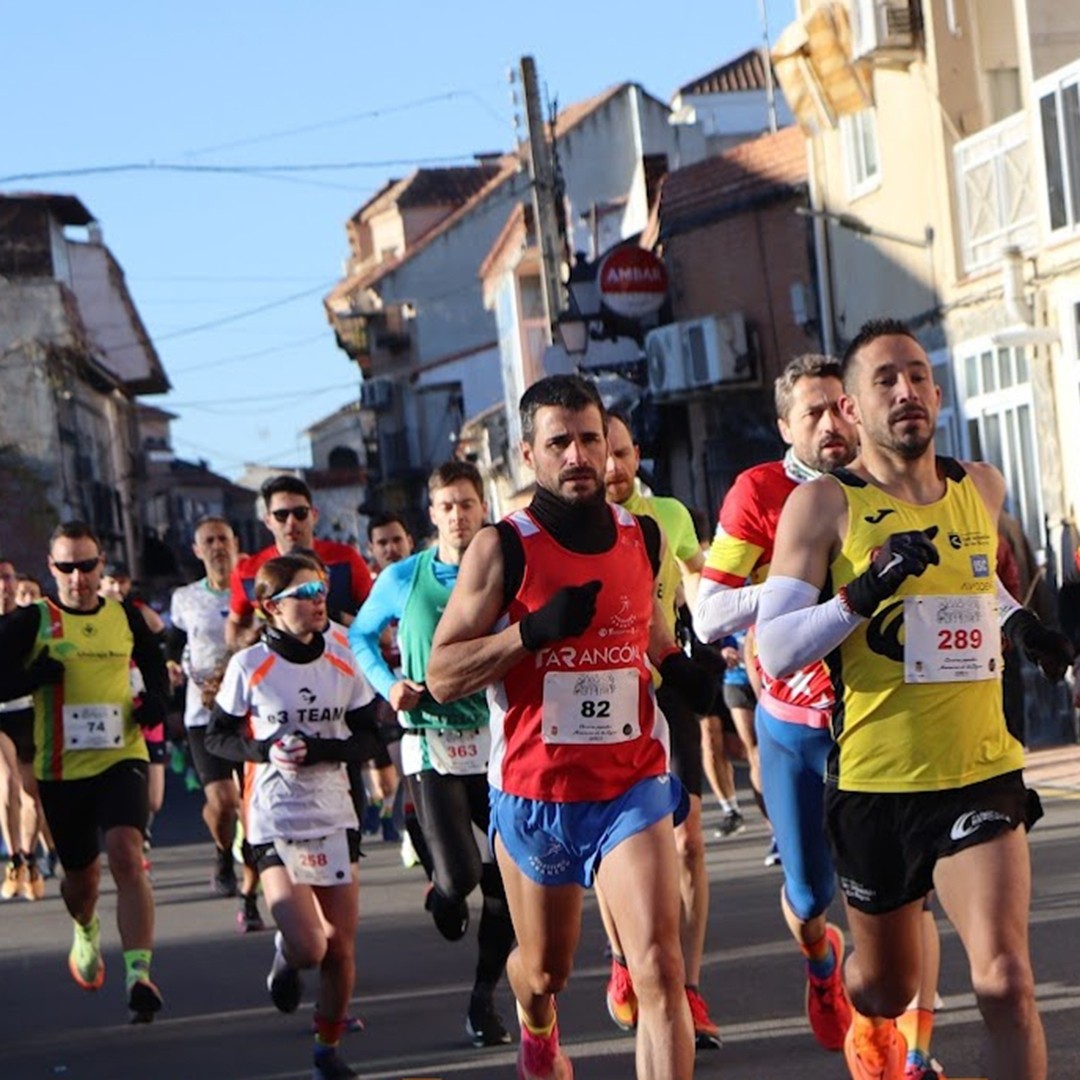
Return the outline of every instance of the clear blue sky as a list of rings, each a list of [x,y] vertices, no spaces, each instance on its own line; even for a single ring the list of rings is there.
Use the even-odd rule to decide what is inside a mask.
[[[355,397],[357,370],[333,342],[320,299],[338,277],[347,251],[343,222],[386,179],[407,175],[416,164],[466,163],[475,151],[507,150],[514,142],[507,72],[524,53],[534,55],[546,90],[563,106],[623,80],[636,80],[665,101],[683,83],[762,41],[759,0],[688,0],[670,6],[642,0],[553,0],[530,6],[483,0],[414,0],[413,4],[266,0],[192,0],[186,3],[98,4],[60,0],[43,9],[28,3],[5,6],[0,94],[6,103],[0,123],[0,176],[133,164],[264,167],[364,161],[371,167],[286,175],[139,171],[0,181],[0,191],[37,190],[76,194],[100,222],[173,384],[171,395],[147,399],[180,415],[173,428],[176,451],[234,477],[246,461],[306,464],[305,427]],[[794,0],[767,0],[772,38],[793,18]],[[258,315],[231,317],[266,306]]]

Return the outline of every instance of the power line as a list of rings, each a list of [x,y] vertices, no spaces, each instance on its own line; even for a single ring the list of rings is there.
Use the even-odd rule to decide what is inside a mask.
[[[328,340],[326,332],[321,332],[317,335],[312,335],[289,342],[257,350],[213,360],[206,361],[182,368],[176,368],[170,365],[170,374],[182,375],[210,368],[218,368],[240,362],[290,350],[320,341]]]
[[[230,396],[226,402],[219,398],[200,401],[168,401],[169,408],[230,408],[235,405],[252,404],[260,402],[287,400],[294,403],[299,393],[305,397],[323,394],[340,390],[357,390],[360,381],[355,381],[350,383],[329,385],[315,388],[305,388],[271,394],[242,397]]]

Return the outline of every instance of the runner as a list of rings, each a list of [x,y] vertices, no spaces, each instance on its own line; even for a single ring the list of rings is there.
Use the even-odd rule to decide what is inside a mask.
[[[147,751],[140,727],[162,723],[169,688],[163,658],[143,618],[132,607],[98,597],[103,558],[99,541],[87,524],[73,521],[58,526],[50,542],[49,567],[57,586],[58,602],[43,600],[0,619],[0,699],[33,692],[35,772],[45,813],[65,872],[60,891],[75,924],[69,967],[76,984],[87,990],[98,990],[105,978],[97,906],[101,872],[98,830],[103,832],[109,868],[118,891],[117,922],[123,947],[126,991],[134,1022],[148,1022],[162,1006],[162,995],[149,979],[154,921],[153,894],[143,866],[142,843],[148,814]],[[140,702],[132,701],[130,662],[135,661],[146,687]]]
[[[674,830],[680,877],[680,895],[683,909],[682,945],[686,974],[686,988],[698,1050],[721,1047],[720,1029],[712,1019],[699,989],[709,906],[709,882],[705,864],[705,845],[702,827],[703,756],[701,723],[677,690],[661,684],[657,690],[657,704],[668,720],[671,739],[671,769],[689,796],[689,813]],[[684,596],[692,604],[704,561],[692,517],[684,505],[674,498],[642,494],[638,473],[642,456],[627,416],[612,412],[608,418],[608,455],[604,480],[608,500],[639,516],[647,516],[657,522],[665,539],[665,551],[657,581],[657,591],[668,630],[674,640],[678,609]],[[597,889],[597,900],[612,949],[612,968],[606,995],[608,1011],[617,1026],[631,1031],[637,1023],[637,1002],[617,931],[612,922],[604,891]]]
[[[440,933],[450,941],[464,937],[469,919],[468,895],[478,886],[484,899],[478,934],[479,952],[465,1029],[476,1047],[502,1045],[512,1041],[494,1005],[494,993],[515,939],[502,880],[487,843],[478,844],[476,830],[485,837],[489,828],[487,769],[490,744],[488,709],[482,692],[445,706],[435,702],[424,686],[433,633],[457,579],[461,557],[483,526],[486,513],[481,475],[471,463],[455,461],[440,465],[428,479],[430,517],[437,530],[437,543],[417,555],[384,567],[349,633],[353,649],[366,676],[400,716],[406,729],[401,746],[402,765],[432,863],[431,884],[425,903]],[[380,648],[380,635],[396,619],[402,672],[391,669]]]
[[[275,1007],[288,1014],[298,1009],[302,994],[301,969],[318,967],[320,977],[314,1055],[314,1080],[337,1080],[358,1075],[337,1055],[355,977],[355,940],[358,916],[359,823],[350,797],[345,761],[363,761],[374,753],[378,742],[370,687],[343,655],[327,646],[322,630],[327,626],[327,589],[321,565],[309,557],[293,554],[267,560],[257,572],[254,597],[268,621],[261,640],[230,659],[208,726],[206,745],[212,753],[245,763],[251,788],[246,827],[269,906],[277,926],[274,961],[266,983]]]
[[[860,436],[860,456],[850,467],[799,487],[789,496],[778,528],[770,575],[761,596],[758,630],[761,662],[773,680],[825,656],[838,693],[827,776],[826,825],[846,902],[854,949],[845,966],[845,983],[857,1013],[845,1041],[845,1058],[854,1077],[899,1077],[905,1070],[905,1041],[890,1018],[901,1014],[921,980],[920,940],[924,897],[933,886],[967,953],[976,997],[991,1039],[993,1076],[1010,1080],[1042,1080],[1047,1072],[1045,1041],[1036,1006],[1028,942],[1030,863],[1025,830],[1042,811],[1022,781],[1023,748],[1007,731],[1002,710],[1000,623],[1012,643],[1053,677],[1061,677],[1074,653],[1066,638],[1045,628],[995,582],[996,523],[1005,491],[1001,475],[993,466],[934,457],[934,433],[941,400],[927,353],[903,323],[878,319],[862,327],[844,356],[841,412]]]
[[[315,538],[314,531],[319,515],[312,503],[310,490],[302,480],[290,475],[280,475],[267,480],[260,491],[266,510],[263,519],[275,542],[254,555],[241,558],[234,568],[230,584],[230,610],[226,630],[226,642],[235,650],[257,639],[256,610],[253,603],[255,576],[260,566],[269,559],[302,548],[314,550],[329,570],[330,578],[327,606],[329,617],[348,626],[371,589],[371,574],[359,553],[350,545]]]
[[[192,759],[204,793],[203,819],[216,847],[215,863],[210,886],[218,896],[233,897],[238,891],[233,852],[241,808],[238,766],[207,751],[205,740],[210,711],[229,654],[224,639],[229,607],[229,581],[237,560],[237,542],[230,524],[223,518],[207,515],[196,524],[192,549],[206,571],[204,578],[175,590],[170,607],[172,628],[167,643],[168,666],[174,681],[186,683],[184,721]],[[252,861],[250,846],[245,839],[242,845],[244,865],[237,922],[240,932],[253,932],[264,928],[257,901],[258,877]]]
[[[19,897],[31,901],[41,899],[45,893],[44,879],[37,863],[36,846],[39,824],[39,802],[32,772],[33,756],[33,700],[28,694],[12,700],[0,702],[0,801],[4,805],[0,817],[0,832],[10,858],[0,885],[0,899],[9,900]],[[8,615],[18,607],[18,577],[10,560],[0,557],[0,615]]]
[[[492,835],[519,943],[506,965],[522,1027],[517,1069],[520,1080],[570,1080],[573,1068],[559,1044],[555,996],[567,981],[579,937],[585,887],[597,879],[606,894],[638,997],[637,1076],[654,1080],[688,1080],[693,1070],[694,1040],[679,937],[680,905],[673,814],[686,801],[680,784],[669,775],[667,722],[655,706],[648,655],[666,682],[685,688],[692,707],[704,709],[712,698],[714,680],[684,656],[670,637],[654,590],[663,541],[656,523],[606,503],[603,477],[607,459],[606,417],[596,386],[577,376],[553,376],[533,384],[521,400],[524,460],[537,476],[532,504],[473,539],[435,636],[427,674],[427,688],[438,701],[461,699],[490,684]]]

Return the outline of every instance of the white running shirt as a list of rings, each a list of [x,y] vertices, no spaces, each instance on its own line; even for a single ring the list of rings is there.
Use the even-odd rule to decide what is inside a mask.
[[[228,656],[225,640],[225,629],[229,608],[229,590],[215,591],[209,585],[207,578],[176,589],[171,597],[170,614],[172,624],[188,635],[180,665],[186,675],[184,723],[187,728],[204,727],[209,723],[210,711],[202,704],[201,685]]]

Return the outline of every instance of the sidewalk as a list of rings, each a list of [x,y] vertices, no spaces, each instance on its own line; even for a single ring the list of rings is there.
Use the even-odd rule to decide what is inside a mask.
[[[1033,787],[1044,793],[1063,794],[1073,793],[1080,796],[1080,745],[1072,744],[1053,748],[1031,751],[1026,754],[1025,781],[1029,787]]]

